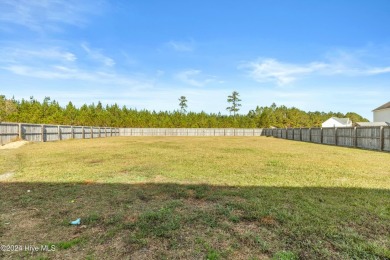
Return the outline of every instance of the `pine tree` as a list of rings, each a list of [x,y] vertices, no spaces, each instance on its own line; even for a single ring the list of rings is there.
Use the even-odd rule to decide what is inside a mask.
[[[236,116],[236,112],[240,111],[239,110],[239,107],[241,107],[241,104],[237,102],[239,102],[243,100],[239,99],[239,93],[237,91],[233,91],[232,94],[233,95],[229,95],[227,101],[229,103],[231,103],[231,106],[226,108],[230,113],[230,115],[232,111],[233,113],[233,115]]]
[[[188,101],[185,96],[181,96],[178,100],[180,101],[179,105],[181,110],[181,113],[186,113],[187,111],[186,112],[187,105],[187,101]]]

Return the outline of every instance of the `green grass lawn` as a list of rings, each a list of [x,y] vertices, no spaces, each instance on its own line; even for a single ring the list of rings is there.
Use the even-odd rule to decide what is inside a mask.
[[[385,153],[261,137],[115,137],[89,140],[71,140],[58,142],[29,144],[14,150],[0,150],[0,174],[13,173],[11,177],[0,179],[0,245],[52,245],[56,250],[51,252],[38,252],[24,251],[12,252],[0,251],[0,258],[67,259],[294,259],[390,259],[390,153]],[[71,226],[68,222],[81,217],[81,226]]]

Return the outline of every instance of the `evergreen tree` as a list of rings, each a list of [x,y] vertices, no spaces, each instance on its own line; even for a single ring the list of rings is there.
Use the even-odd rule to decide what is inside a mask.
[[[238,103],[239,101],[240,103],[241,99],[239,99],[239,93],[237,91],[233,91],[232,94],[233,95],[229,95],[227,101],[227,102],[232,104],[230,105],[232,106],[225,108],[229,111],[230,115],[232,111],[233,113],[233,115],[236,116],[236,112],[238,112],[241,105],[242,104]]]
[[[185,96],[181,96],[178,100],[180,101],[179,104],[180,108],[182,113],[186,113],[187,111],[186,112],[187,105],[187,101],[188,101]]]
[[[7,120],[11,115],[17,111],[17,108],[13,100],[7,100],[5,96],[4,95],[0,95],[0,122],[3,121]]]
[[[257,107],[246,115],[240,115],[236,114],[240,105],[237,91],[233,93],[228,99],[232,105],[229,109],[230,112],[234,112],[234,117],[219,114],[209,114],[204,112],[196,113],[195,112],[183,113],[183,111],[162,111],[158,112],[154,111],[130,109],[125,106],[121,108],[116,104],[103,106],[101,102],[89,105],[85,104],[78,108],[70,102],[63,108],[58,102],[47,97],[41,102],[32,97],[28,100],[17,101],[13,98],[8,100],[4,95],[0,95],[0,121],[32,123],[43,124],[58,124],[73,125],[119,127],[194,127],[219,128],[240,127],[238,128],[268,127],[272,126],[279,127],[320,127],[321,123],[333,116],[340,117],[348,117],[354,122],[369,121],[356,113],[350,112],[346,114],[330,112],[306,112],[294,107],[278,106],[274,103],[268,107]]]

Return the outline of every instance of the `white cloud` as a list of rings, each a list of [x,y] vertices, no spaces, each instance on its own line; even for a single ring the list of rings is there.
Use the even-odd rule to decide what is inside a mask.
[[[83,26],[86,22],[86,14],[96,14],[103,10],[102,5],[102,1],[95,2],[95,1],[88,3],[86,1],[68,0],[2,0],[0,3],[0,21],[7,23],[20,25],[28,28],[31,30],[40,32],[49,31],[60,31],[60,24],[68,24],[76,26]]]
[[[185,70],[180,72],[175,75],[175,78],[187,84],[192,86],[201,87],[207,85],[207,84],[212,82],[216,82],[216,78],[213,76],[204,76],[200,70],[190,69],[189,70]]]
[[[81,44],[82,48],[86,51],[89,57],[94,60],[101,63],[106,66],[111,67],[115,65],[115,61],[111,58],[106,56],[101,53],[101,50],[93,49],[89,48],[86,43],[82,43],[84,44]]]
[[[167,43],[167,45],[176,51],[183,52],[190,52],[194,50],[194,44],[191,40],[191,42],[185,42],[171,41]]]
[[[22,76],[41,79],[54,80],[75,80],[88,81],[92,82],[105,84],[106,83],[112,84],[115,86],[126,86],[133,87],[137,86],[143,88],[147,88],[151,87],[151,83],[145,80],[138,80],[132,77],[123,75],[116,73],[109,73],[101,71],[91,71],[83,70],[75,68],[70,68],[65,66],[61,66],[55,65],[48,67],[36,67],[20,65],[10,65],[8,66],[4,66],[0,68],[8,71],[14,74]]]
[[[366,73],[369,75],[373,75],[386,73],[390,73],[390,67],[383,67],[381,68],[372,68],[367,70]]]
[[[45,48],[29,49],[17,48],[14,47],[10,48],[5,48],[0,50],[1,56],[5,59],[9,61],[35,60],[38,59],[52,60],[62,62],[73,62],[77,60],[76,55],[71,52],[60,49],[62,48],[57,47]]]
[[[251,77],[258,82],[275,82],[279,85],[286,85],[304,77],[306,77],[314,74],[319,75],[332,76],[332,75],[355,76],[366,76],[390,73],[390,67],[374,67],[363,63],[351,55],[347,55],[344,53],[337,58],[333,58],[328,61],[322,62],[317,61],[305,64],[298,64],[282,62],[275,59],[268,58],[264,59],[259,59],[255,61],[247,62],[238,67],[242,69],[246,69]]]
[[[262,59],[257,61],[247,63],[242,67],[248,68],[251,77],[260,82],[272,81],[276,81],[280,85],[284,85],[292,82],[299,77],[324,69],[327,65],[323,63],[312,63],[304,65],[301,65],[285,63],[280,62],[274,59]]]

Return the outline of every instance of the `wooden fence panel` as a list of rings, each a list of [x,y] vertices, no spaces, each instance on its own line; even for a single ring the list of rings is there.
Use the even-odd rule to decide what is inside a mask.
[[[296,140],[301,141],[301,129],[297,128],[294,128],[293,131],[293,140]]]
[[[83,137],[83,127],[78,126],[74,126],[73,129],[73,133],[74,139],[82,139]]]
[[[52,125],[44,125],[44,140],[42,141],[55,141],[59,140],[58,131],[58,126]]]
[[[87,139],[91,139],[92,137],[92,128],[90,127],[84,127],[84,138]]]
[[[243,129],[234,129],[235,133],[235,136],[244,136],[244,132]]]
[[[276,137],[278,138],[282,138],[282,129],[277,129]]]
[[[106,137],[106,133],[105,128],[99,128],[99,132],[100,136],[98,136],[102,138]]]
[[[261,136],[263,132],[263,129],[256,128],[255,130],[254,128],[254,136]]]
[[[40,125],[26,124],[22,124],[21,127],[22,135],[22,139],[24,139],[28,141],[37,142],[43,141],[42,140],[42,126]]]
[[[379,150],[381,146],[380,133],[380,127],[363,127],[361,128],[357,128],[357,147],[369,149],[375,149]]]
[[[311,140],[311,132],[310,128],[302,128],[301,131],[301,139],[302,137],[301,141],[303,141],[310,142]]]
[[[179,128],[181,129],[177,129],[176,135],[179,136],[187,136],[187,129],[185,128]]]
[[[355,146],[355,128],[351,127],[346,127],[344,128],[338,128],[337,131],[337,145],[344,146],[352,147]]]
[[[293,133],[294,129],[290,128],[288,128],[287,131],[287,139],[292,140],[294,139],[294,131]]]
[[[311,128],[311,142],[316,143],[320,143],[321,145],[322,141],[322,129],[320,128]]]
[[[60,131],[60,140],[63,140],[72,139],[72,127],[70,126],[61,126],[59,127]]]
[[[335,145],[336,143],[336,135],[335,137],[336,132],[336,128],[323,128],[322,131],[323,134],[322,139],[322,143],[325,144]]]
[[[282,132],[281,137],[281,138],[286,139],[287,139],[287,129],[281,129],[281,134]]]
[[[386,151],[390,151],[390,127],[384,127],[383,132],[383,150]]]
[[[19,136],[19,125],[14,123],[3,123],[1,124],[0,125],[0,145],[2,145],[10,142],[17,139]]]
[[[92,138],[99,138],[99,134],[100,132],[99,128],[95,127],[92,127]]]
[[[224,129],[214,129],[215,136],[224,136]]]
[[[234,136],[234,129],[228,128],[226,129],[225,130],[225,136]]]

